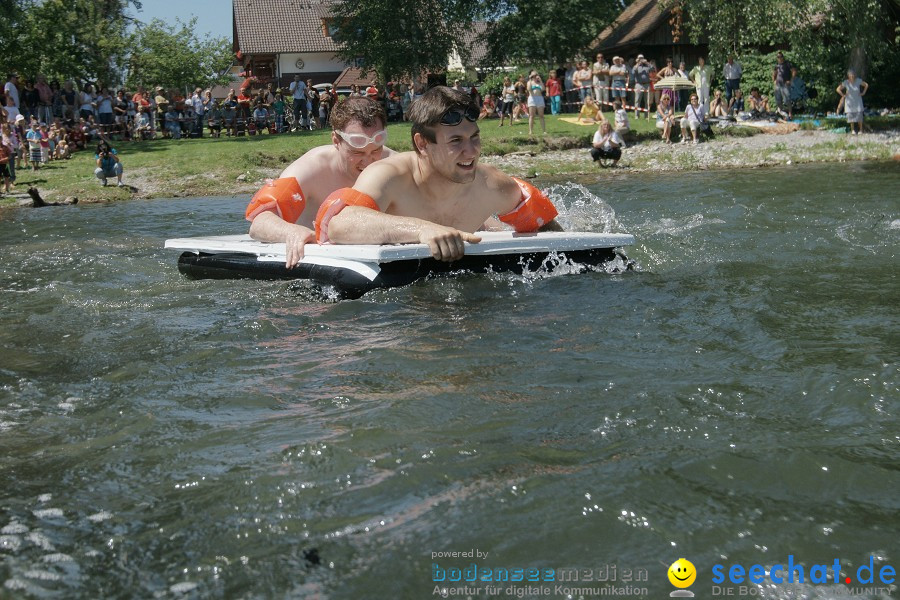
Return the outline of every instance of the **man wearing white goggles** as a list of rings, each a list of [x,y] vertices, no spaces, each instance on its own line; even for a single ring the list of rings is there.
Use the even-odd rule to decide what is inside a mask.
[[[286,267],[291,268],[302,259],[305,243],[316,242],[312,227],[319,207],[328,196],[337,189],[353,186],[361,172],[370,164],[396,153],[384,146],[387,138],[385,127],[387,119],[382,105],[367,98],[348,98],[336,105],[331,115],[332,133],[332,144],[311,149],[286,168],[276,180],[265,184],[254,196],[246,210],[246,218],[251,221],[250,234],[254,239],[270,242],[284,242],[286,246]]]

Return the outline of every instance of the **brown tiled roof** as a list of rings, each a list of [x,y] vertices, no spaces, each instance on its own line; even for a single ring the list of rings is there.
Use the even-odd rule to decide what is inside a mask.
[[[236,42],[236,48],[245,54],[304,52],[336,52],[341,48],[329,37],[325,37],[323,29],[323,19],[330,17],[333,0],[233,0],[233,5]]]
[[[604,29],[589,46],[598,50],[603,50],[633,44],[640,45],[644,37],[649,35],[664,21],[670,16],[670,10],[662,10],[658,0],[636,0],[615,19],[611,25]]]
[[[378,80],[375,71],[363,72],[360,68],[351,66],[346,68],[333,82],[334,87],[340,89],[349,88],[353,85],[357,85],[361,87],[363,91],[374,80]]]
[[[469,54],[468,59],[464,63],[468,65],[480,65],[486,56],[488,51],[488,47],[484,35],[487,29],[488,24],[485,22],[473,22],[471,28],[467,29],[461,39],[459,45],[467,49]]]

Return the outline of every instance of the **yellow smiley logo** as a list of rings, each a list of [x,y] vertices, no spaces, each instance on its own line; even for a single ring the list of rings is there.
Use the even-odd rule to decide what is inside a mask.
[[[678,588],[686,588],[692,585],[696,579],[697,571],[693,564],[685,558],[680,558],[668,568],[668,578],[672,585]]]

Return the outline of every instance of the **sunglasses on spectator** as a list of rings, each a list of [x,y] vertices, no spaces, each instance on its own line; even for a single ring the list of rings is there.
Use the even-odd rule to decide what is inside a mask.
[[[352,147],[358,149],[362,149],[371,144],[382,145],[386,142],[387,134],[386,130],[381,130],[377,132],[371,137],[358,133],[349,134],[339,130],[335,130],[337,134]]]
[[[465,109],[461,108],[457,108],[451,109],[444,113],[440,122],[442,125],[453,126],[459,125],[462,121],[465,118],[472,122],[477,122],[478,118],[480,115],[480,110],[475,106],[470,104]]]

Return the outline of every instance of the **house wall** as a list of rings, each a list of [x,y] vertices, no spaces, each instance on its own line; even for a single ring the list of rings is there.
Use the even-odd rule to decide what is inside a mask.
[[[278,65],[278,72],[282,75],[292,75],[296,73],[318,72],[316,73],[333,72],[340,74],[347,65],[333,54],[324,52],[316,53],[289,53],[279,54],[277,59]],[[305,67],[301,70],[296,67],[296,61],[302,59]]]

